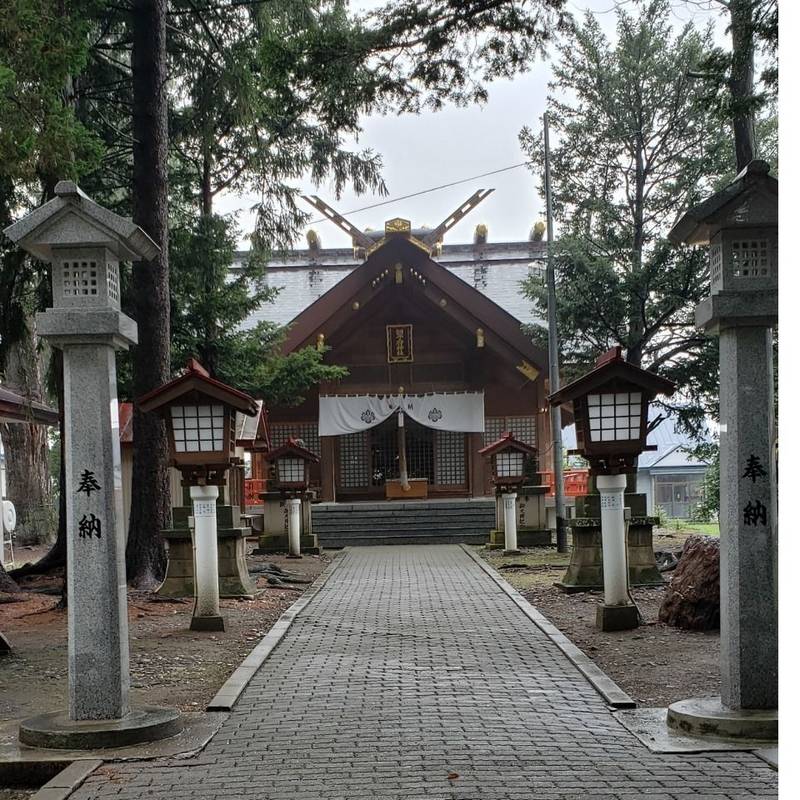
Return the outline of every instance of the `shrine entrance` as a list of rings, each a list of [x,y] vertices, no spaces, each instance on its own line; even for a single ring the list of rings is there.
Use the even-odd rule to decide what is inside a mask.
[[[337,498],[342,499],[355,499],[374,500],[385,498],[385,485],[388,480],[397,480],[400,476],[397,418],[391,417],[382,423],[366,431],[336,437],[338,450],[337,467]],[[469,495],[467,435],[463,433],[434,430],[406,417],[406,456],[409,479],[427,479],[430,495],[459,497]]]

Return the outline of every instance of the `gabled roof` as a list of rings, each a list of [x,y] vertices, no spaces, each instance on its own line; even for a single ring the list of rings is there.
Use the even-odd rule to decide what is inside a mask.
[[[473,320],[476,326],[485,328],[488,347],[492,347],[494,338],[509,359],[528,362],[538,371],[545,370],[547,363],[547,354],[532,343],[522,330],[519,321],[484,295],[432,259],[429,254],[411,240],[400,235],[388,237],[365,261],[292,320],[283,349],[287,354],[315,341],[318,333],[323,332],[327,339],[339,327],[334,320],[338,311],[352,303],[353,298],[374,285],[376,295],[381,289],[381,284],[388,271],[392,274],[395,264],[399,263],[414,271],[415,278],[405,273],[407,280],[416,279],[429,295],[434,292],[439,296],[447,299],[447,305],[441,308],[447,314]]]
[[[106,247],[122,260],[150,260],[159,253],[160,249],[141,228],[129,219],[120,216],[94,202],[72,181],[60,181],[55,188],[55,197],[3,231],[9,238],[39,259],[51,261],[53,257],[52,250],[54,246],[72,246],[89,243]]]
[[[622,346],[616,346],[598,358],[594,369],[550,395],[548,399],[552,405],[558,405],[584,395],[612,380],[617,379],[632,383],[652,395],[663,394],[672,395],[676,388],[676,384],[654,373],[631,364],[622,357]]]
[[[731,183],[702,202],[686,211],[675,223],[668,234],[669,240],[676,244],[683,243],[696,245],[708,244],[714,227],[724,218],[734,205],[740,205],[750,196],[759,194],[768,199],[770,208],[774,207],[774,220],[771,224],[777,225],[778,180],[768,174],[770,167],[766,161],[754,160],[749,163],[736,177]],[[762,219],[756,219],[750,224],[763,225],[769,224]],[[743,220],[741,225],[746,226],[749,221]]]
[[[514,449],[530,455],[537,454],[537,449],[515,438],[512,432],[505,432],[498,440],[490,444],[479,450],[479,454],[485,456],[489,456],[507,449]]]
[[[315,454],[306,448],[301,446],[292,436],[284,444],[270,451],[264,456],[267,461],[274,461],[279,458],[286,455],[293,455],[303,459],[311,463],[318,463],[321,459]]]
[[[28,399],[0,385],[0,422],[45,424],[46,425],[59,425],[59,415],[58,411],[38,401]]]
[[[147,412],[159,409],[180,397],[191,392],[195,391],[212,398],[250,416],[257,414],[258,407],[254,398],[209,376],[208,372],[194,359],[190,359],[184,374],[139,398],[138,403],[142,410]]]

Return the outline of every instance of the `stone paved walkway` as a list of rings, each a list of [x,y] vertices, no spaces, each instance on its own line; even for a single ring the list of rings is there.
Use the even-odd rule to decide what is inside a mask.
[[[76,794],[75,798],[202,798],[225,800],[287,800],[455,798],[474,800],[610,800],[618,798],[777,798],[777,774],[755,756],[744,753],[653,755],[619,724],[587,681],[465,552],[456,546],[400,546],[351,549],[251,682],[225,725],[201,754],[189,760],[111,765],[112,775],[93,775]]]

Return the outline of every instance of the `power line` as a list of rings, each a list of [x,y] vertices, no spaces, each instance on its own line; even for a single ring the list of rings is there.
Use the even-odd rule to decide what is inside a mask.
[[[522,162],[517,164],[483,173],[472,177],[462,179],[392,199],[373,204],[345,212],[341,215],[347,216],[419,196],[436,191],[465,183],[481,178],[501,173],[529,165],[533,162]],[[310,221],[310,225],[316,224],[330,220],[325,217]]]

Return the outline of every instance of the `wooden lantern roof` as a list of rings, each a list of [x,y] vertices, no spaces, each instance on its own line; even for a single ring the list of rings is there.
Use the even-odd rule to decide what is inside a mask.
[[[59,415],[58,411],[38,401],[26,398],[0,385],[0,422],[41,424],[48,425],[59,425]]]
[[[257,411],[255,417],[242,413],[237,414],[236,435],[236,444],[248,451],[264,452],[271,450],[271,445],[268,428],[268,413],[264,400],[256,400]]]
[[[290,437],[284,444],[266,453],[265,457],[267,461],[273,462],[282,457],[288,456],[300,458],[310,463],[318,463],[320,460],[318,456],[311,451],[299,445],[296,439]]]
[[[479,450],[479,454],[484,456],[489,457],[505,450],[515,450],[530,455],[535,455],[537,452],[536,448],[525,443],[515,438],[512,432],[504,432],[498,440],[490,444]]]
[[[627,362],[622,355],[622,347],[618,345],[612,348],[597,359],[594,369],[548,396],[551,405],[558,405],[586,395],[602,388],[615,380],[636,386],[651,397],[659,394],[672,395],[676,388],[676,383]]]
[[[184,374],[140,397],[138,402],[141,409],[146,412],[158,410],[176,402],[181,398],[192,393],[208,397],[248,416],[255,416],[258,412],[257,401],[249,395],[210,377],[209,373],[194,359],[189,359]]]

